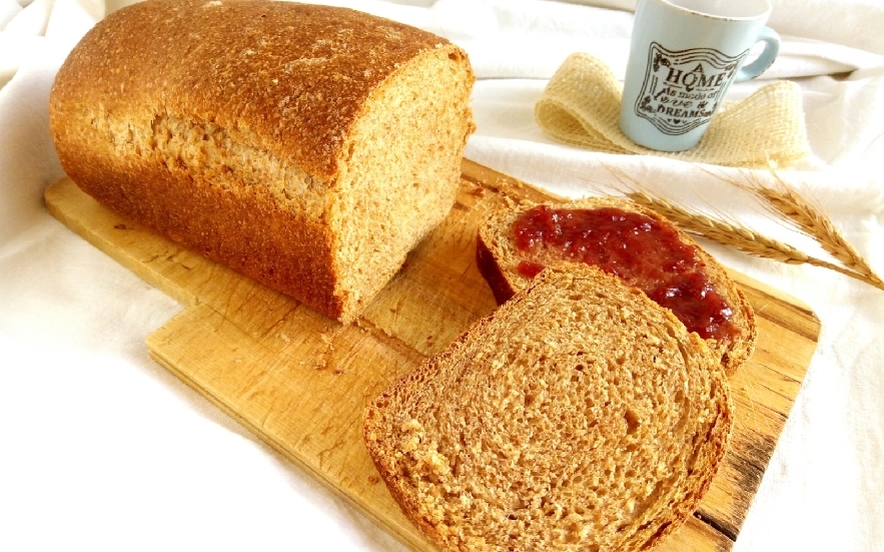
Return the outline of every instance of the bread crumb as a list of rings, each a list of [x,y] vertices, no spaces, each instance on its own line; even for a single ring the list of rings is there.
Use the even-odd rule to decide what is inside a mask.
[[[391,471],[379,470],[409,516],[432,528],[427,534],[442,551],[466,550],[475,543],[479,550],[646,550],[688,520],[723,455],[730,424],[726,415],[715,421],[715,414],[731,407],[709,390],[714,385],[725,392],[726,378],[716,358],[703,345],[657,305],[613,278],[585,267],[580,276],[559,278],[555,268],[544,271],[527,291],[512,298],[452,346],[426,362],[376,402],[364,428],[377,436],[366,440],[372,458],[395,459]],[[616,303],[625,302],[633,316],[631,324],[623,324]],[[583,311],[579,317],[558,316],[562,305]],[[568,299],[577,292],[587,300],[576,304]],[[671,369],[651,369],[653,361]]]

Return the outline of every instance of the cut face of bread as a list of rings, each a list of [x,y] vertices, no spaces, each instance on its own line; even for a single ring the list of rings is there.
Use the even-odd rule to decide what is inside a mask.
[[[461,153],[473,128],[469,105],[473,77],[464,52],[450,45],[428,50],[402,66],[374,94],[355,125],[347,145],[352,153],[335,185],[335,204],[330,210],[329,223],[337,240],[335,266],[340,277],[337,283],[337,294],[349,298],[358,312],[386,284],[404,262],[408,253],[443,220],[454,203],[459,186]]]
[[[698,336],[690,333],[668,312],[617,279],[585,265],[548,268],[489,317],[478,322],[447,349],[392,386],[366,408],[364,428],[365,443],[386,484],[407,515],[442,550],[648,550],[690,517],[709,485],[723,455],[733,419],[728,385],[721,365]]]
[[[448,214],[457,193],[463,149],[474,126],[469,102],[474,78],[466,52],[443,38],[409,26],[345,8],[262,0],[145,0],[112,13],[85,35],[59,70],[50,98],[50,127],[63,169],[85,191],[113,210],[343,322],[352,322],[402,265],[408,252]]]
[[[477,264],[500,304],[525,286],[538,271],[550,264],[563,261],[585,262],[624,279],[627,284],[637,287],[658,303],[670,309],[689,330],[698,333],[719,356],[728,374],[733,374],[754,350],[756,331],[753,309],[721,265],[684,232],[658,214],[624,199],[612,198],[590,198],[569,203],[502,208],[495,211],[480,225],[477,242]]]

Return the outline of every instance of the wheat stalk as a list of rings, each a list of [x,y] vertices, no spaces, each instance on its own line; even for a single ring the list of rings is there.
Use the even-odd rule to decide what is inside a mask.
[[[884,291],[884,283],[873,274],[870,276],[843,266],[808,255],[788,244],[762,235],[743,226],[711,218],[707,216],[686,210],[664,200],[652,197],[644,192],[629,192],[624,195],[635,202],[661,214],[689,233],[726,245],[753,256],[770,259],[789,264],[808,264],[832,270],[857,279]]]
[[[878,288],[884,287],[884,282],[878,277],[860,254],[844,237],[822,210],[806,199],[781,179],[778,174],[772,173],[779,188],[769,188],[757,182],[750,186],[744,186],[736,182],[734,184],[755,194],[773,211],[781,214],[793,223],[797,229],[814,238],[823,249],[848,268],[865,277]]]
[[[807,264],[831,270],[856,279],[884,291],[884,281],[874,273],[858,252],[849,244],[826,216],[776,176],[780,189],[764,187],[758,183],[747,185],[728,179],[724,180],[756,195],[774,212],[786,217],[798,230],[808,235],[820,244],[822,248],[842,264],[837,264],[808,255],[787,243],[769,238],[742,225],[710,217],[676,205],[664,199],[653,196],[642,190],[642,186],[619,171],[611,169],[622,184],[626,178],[632,181],[631,190],[618,190],[625,196],[635,202],[661,214],[688,232],[734,248],[752,256],[770,259],[789,264]]]

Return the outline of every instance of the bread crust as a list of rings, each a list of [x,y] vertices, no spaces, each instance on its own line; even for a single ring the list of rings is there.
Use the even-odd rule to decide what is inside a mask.
[[[338,173],[350,128],[365,108],[367,99],[393,72],[422,52],[451,44],[447,40],[416,28],[349,9],[289,2],[236,0],[188,0],[176,2],[149,0],[112,13],[82,38],[60,70],[52,93],[56,117],[71,117],[70,110],[100,104],[106,112],[122,120],[141,121],[160,112],[181,113],[258,139],[259,146],[311,174],[330,178]],[[70,104],[62,113],[58,108]]]
[[[724,369],[699,336],[688,332],[674,316],[619,280],[587,265],[548,267],[511,300],[475,324],[448,347],[386,390],[366,407],[363,429],[365,445],[390,491],[405,513],[440,550],[651,550],[685,522],[707,491],[724,455],[733,421],[733,407]],[[571,319],[571,301],[588,301],[587,315],[597,308],[601,319],[616,323],[612,326]],[[614,372],[621,361],[631,375],[630,383],[606,380],[605,365]],[[642,319],[641,325],[609,318],[609,312],[622,312]],[[628,353],[607,346],[610,334],[626,339]],[[648,465],[642,458],[659,450],[670,451]],[[645,424],[661,424],[657,436],[642,433]],[[634,408],[636,429],[622,426],[624,411],[628,422]],[[609,396],[609,402],[597,411],[592,399]],[[540,323],[557,313],[564,325]],[[657,397],[654,409],[642,410],[651,394]],[[624,479],[605,480],[611,466]],[[541,511],[526,524],[524,515],[533,508]],[[658,353],[674,364],[655,366]],[[625,479],[636,487],[617,495]],[[607,393],[623,394],[622,403]]]
[[[50,128],[63,169],[84,191],[118,212],[343,322],[353,321],[372,296],[397,271],[409,250],[446,215],[454,200],[463,148],[474,127],[467,103],[474,78],[465,52],[445,39],[419,29],[345,8],[261,0],[147,0],[114,12],[88,32],[60,68],[50,98]],[[393,93],[416,98],[412,103],[441,116],[438,152],[427,154],[423,144],[384,150],[371,125],[397,133],[410,126],[384,98]],[[347,221],[378,219],[383,208],[366,197],[366,208],[356,214],[348,197],[370,193],[390,197],[417,187],[427,200],[401,228],[374,222],[374,227],[361,229]],[[448,97],[423,100],[413,82],[426,65],[452,90]],[[376,160],[387,172],[362,176],[372,157],[368,150],[392,156]],[[419,156],[436,155],[426,164]],[[372,249],[382,252],[370,259]]]
[[[591,197],[570,202],[546,204],[552,208],[579,209],[592,209],[611,207],[644,215],[676,231],[681,242],[691,246],[703,265],[708,278],[733,310],[732,320],[738,335],[731,341],[707,340],[709,347],[719,356],[727,374],[731,377],[753,353],[757,339],[757,330],[754,311],[742,291],[728,275],[725,268],[684,231],[658,213],[625,199],[613,197]],[[528,283],[529,279],[517,271],[517,260],[511,234],[512,224],[519,215],[538,204],[526,203],[514,208],[502,208],[490,213],[480,225],[477,237],[476,259],[479,270],[488,283],[498,304],[502,304]]]

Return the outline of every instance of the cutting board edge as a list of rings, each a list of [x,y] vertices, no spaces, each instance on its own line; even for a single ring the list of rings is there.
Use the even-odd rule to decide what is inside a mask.
[[[312,466],[306,460],[287,450],[284,446],[221,400],[213,395],[182,371],[178,369],[156,348],[152,346],[151,337],[164,328],[161,327],[146,338],[149,356],[161,366],[244,428],[259,441],[290,462],[307,476],[320,483],[324,488],[333,492],[335,496],[356,509],[363,515],[379,527],[383,528],[402,544],[415,552],[427,551],[427,543],[416,530],[410,531],[404,530],[373,511],[370,505],[349,494],[323,473]]]

